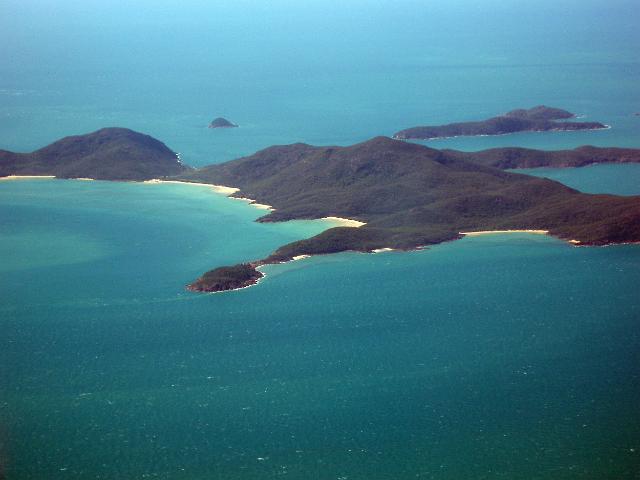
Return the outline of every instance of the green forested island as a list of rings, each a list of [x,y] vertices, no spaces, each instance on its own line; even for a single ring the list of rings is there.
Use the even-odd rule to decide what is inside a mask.
[[[575,149],[567,150],[547,151],[516,147],[495,148],[476,152],[464,152],[453,150],[443,150],[444,153],[455,158],[502,169],[531,168],[551,167],[556,168],[579,167],[601,163],[640,163],[640,149],[622,148],[608,148],[589,146],[582,146]]]
[[[570,151],[542,152],[526,149],[498,149],[475,153],[438,150],[385,137],[379,137],[350,147],[316,147],[304,144],[270,147],[251,156],[189,172],[177,178],[187,181],[227,185],[241,188],[235,195],[248,197],[274,206],[275,210],[257,221],[268,222],[336,216],[359,220],[367,224],[359,228],[349,227],[332,228],[314,237],[283,246],[269,256],[234,271],[235,279],[245,271],[249,282],[254,283],[255,268],[263,264],[283,262],[300,255],[326,254],[350,250],[368,252],[381,248],[412,249],[460,238],[462,232],[497,230],[547,230],[550,234],[574,243],[593,245],[640,241],[640,197],[584,194],[552,180],[508,172],[488,165],[499,165],[505,168],[530,166],[534,158],[541,156],[540,166],[594,163],[600,161],[640,161],[640,150],[584,148]],[[213,291],[229,289],[226,268],[211,271],[189,286],[193,290]]]
[[[189,290],[208,292],[230,290],[244,288],[256,284],[264,275],[256,269],[259,264],[239,264],[234,266],[220,267],[208,272],[188,286]]]
[[[419,126],[401,130],[392,136],[396,139],[420,139],[424,140],[460,136],[497,135],[528,131],[562,131],[604,129],[608,126],[598,122],[563,122],[559,121],[576,117],[573,113],[558,108],[543,106],[538,106],[530,109],[516,109],[505,114],[480,121],[472,121],[433,126]]]
[[[460,238],[462,232],[501,230],[542,230],[573,243],[596,245],[640,241],[640,197],[585,194],[552,180],[504,171],[513,168],[584,166],[592,163],[615,162],[640,162],[640,149],[599,148],[587,146],[565,151],[542,151],[520,148],[501,148],[475,152],[436,149],[380,136],[349,147],[318,147],[300,143],[266,148],[250,156],[196,170],[182,165],[176,154],[157,139],[126,129],[109,128],[85,135],[67,137],[29,155],[0,151],[0,175],[51,175],[62,178],[92,178],[108,180],[145,180],[160,178],[240,188],[233,196],[247,197],[275,208],[257,221],[264,222],[341,217],[358,220],[364,226],[331,228],[314,237],[282,246],[266,258],[230,267],[221,267],[208,272],[189,286],[191,290],[210,291],[236,289],[256,283],[263,276],[256,268],[264,264],[287,261],[301,255],[325,254],[350,250],[365,252],[386,248],[413,249]]]
[[[89,178],[99,180],[118,180],[139,181],[180,174],[190,169],[182,164],[177,154],[168,148],[165,144],[154,138],[125,128],[104,128],[92,133],[66,137],[36,151],[29,153],[17,153],[0,150],[0,177],[11,175],[51,175],[60,178]]]

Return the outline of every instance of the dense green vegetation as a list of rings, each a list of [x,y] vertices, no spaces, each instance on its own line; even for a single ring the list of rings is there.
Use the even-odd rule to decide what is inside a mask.
[[[572,150],[546,151],[514,147],[492,149],[476,152],[463,152],[451,150],[444,150],[445,154],[456,158],[502,169],[550,167],[579,167],[599,163],[640,163],[640,149],[612,148],[604,148],[589,146],[583,146]]]
[[[489,166],[491,155],[481,151],[479,155],[452,151],[441,151],[384,137],[379,137],[350,147],[315,147],[303,144],[270,147],[251,156],[190,172],[180,176],[181,180],[227,185],[241,188],[237,195],[246,196],[274,206],[276,210],[258,220],[264,222],[319,218],[327,216],[348,217],[367,223],[361,228],[338,227],[330,229],[314,237],[285,245],[268,257],[252,265],[285,261],[297,255],[333,253],[347,250],[366,251],[384,247],[411,249],[455,239],[464,231],[520,229],[544,229],[561,238],[591,245],[640,241],[640,197],[584,194],[552,180],[508,172]],[[587,149],[578,150],[584,155],[592,150],[598,159],[616,154],[616,149]],[[227,272],[217,269],[205,275],[201,280],[220,283],[219,275]],[[621,150],[626,161],[639,158],[638,151]],[[535,150],[515,149],[524,152],[519,158],[536,158]],[[568,152],[557,152],[553,159],[573,158]],[[512,161],[506,167],[525,166]]]
[[[180,161],[177,155],[161,142],[149,136],[122,128],[105,128],[89,134],[66,137],[32,153],[16,153],[0,150],[0,176],[17,175],[53,175],[59,178],[90,178],[104,180],[145,180],[180,174],[188,170]]]
[[[562,109],[541,105],[528,109],[516,109],[506,113],[504,116],[516,118],[525,118],[531,120],[557,120],[575,118],[575,114]]]
[[[500,116],[490,118],[486,120],[455,123],[436,126],[421,126],[409,128],[395,133],[393,137],[397,139],[429,139],[460,136],[487,135],[496,135],[527,131],[544,131],[557,130],[562,131],[606,128],[606,125],[596,122],[558,122],[557,120],[572,118],[576,116],[565,110],[543,106],[539,106],[529,109],[517,109]]]
[[[255,265],[245,264],[241,264],[231,267],[221,267],[206,273],[187,287],[189,289],[195,291],[211,292],[236,289],[242,288],[257,283],[259,279],[263,277],[262,273],[255,269]]]

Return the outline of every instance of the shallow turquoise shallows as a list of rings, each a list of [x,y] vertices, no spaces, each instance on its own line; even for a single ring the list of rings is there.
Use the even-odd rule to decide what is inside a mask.
[[[518,234],[467,238],[418,252],[330,255],[266,267],[264,282],[242,291],[203,295],[186,292],[184,285],[209,268],[263,257],[282,244],[318,233],[331,224],[315,221],[263,225],[253,221],[265,212],[214,193],[207,187],[51,180],[0,181],[0,475],[12,480],[254,480],[277,479],[314,480],[571,480],[636,479],[640,463],[640,245],[580,249],[546,236]],[[433,147],[469,150],[511,145],[549,149],[572,148],[583,144],[640,147],[640,76],[637,0],[428,1],[247,0],[102,2],[2,0],[0,10],[0,148],[28,152],[64,136],[111,126],[128,127],[158,137],[194,167],[224,161],[276,144],[298,142],[345,145],[413,126],[486,118],[514,108],[544,104],[564,108],[613,128],[600,131],[530,133],[421,142]],[[583,191],[640,195],[640,171],[635,164],[528,172],[554,178]],[[241,125],[238,129],[209,130],[206,124],[219,115]]]
[[[512,478],[578,478],[615,471],[624,476],[637,465],[634,451],[640,430],[637,419],[640,296],[640,249],[636,246],[576,248],[549,237],[520,234],[468,238],[419,252],[322,256],[265,268],[267,278],[254,288],[207,296],[185,292],[183,285],[209,267],[262,257],[279,245],[323,230],[323,222],[257,225],[259,210],[201,187],[50,180],[0,182],[1,255],[0,290],[3,449],[10,478],[253,478],[302,477],[327,478],[459,478],[506,475]]]

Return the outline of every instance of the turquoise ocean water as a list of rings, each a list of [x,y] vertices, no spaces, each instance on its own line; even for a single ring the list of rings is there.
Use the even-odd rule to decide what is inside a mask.
[[[640,294],[640,247],[575,248],[549,237],[517,234],[468,238],[419,252],[322,256],[265,268],[267,278],[256,287],[222,294],[196,295],[182,287],[209,267],[257,258],[294,239],[311,236],[328,226],[323,222],[254,223],[263,212],[200,187],[50,180],[0,181],[0,470],[9,479],[254,479],[277,478],[348,479],[568,479],[637,478],[640,462]],[[560,149],[585,144],[640,147],[640,107],[637,12],[634,2],[348,2],[182,2],[12,2],[0,4],[0,148],[28,151],[66,135],[118,124],[160,137],[192,166],[222,161],[277,143],[347,144],[421,123],[439,123],[493,115],[515,107],[544,103],[569,109],[613,126],[602,132],[549,133],[443,140],[428,145],[469,150],[507,145]],[[640,169],[636,164],[534,172],[589,192],[640,194]],[[220,114],[242,125],[238,130],[209,131],[206,123]]]

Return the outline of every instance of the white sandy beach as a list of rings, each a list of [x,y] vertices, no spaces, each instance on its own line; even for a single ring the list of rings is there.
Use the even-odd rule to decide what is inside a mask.
[[[321,220],[332,221],[330,222],[336,223],[340,226],[353,227],[360,227],[366,225],[366,223],[351,219],[344,218],[340,217],[329,216],[321,218]]]
[[[374,249],[370,252],[375,253],[380,253],[394,251],[394,249],[389,247],[386,247],[382,248]]]
[[[47,176],[25,175],[8,175],[10,176],[0,177],[0,181],[22,180],[35,179],[50,179],[55,178],[57,177],[50,175],[52,176],[46,175]]]
[[[238,200],[243,201],[247,203],[253,207],[258,209],[265,210],[273,211],[275,210],[272,206],[265,204],[263,204],[259,203],[252,199],[245,197],[228,197],[234,200]],[[223,187],[226,188],[231,188],[229,187]]]
[[[226,196],[234,200],[238,200],[246,202],[251,206],[258,209],[272,211],[276,210],[272,206],[259,203],[252,199],[244,197],[232,197],[232,195],[240,190],[239,188],[210,184],[194,182],[175,181],[169,180],[152,179],[142,182],[149,184],[160,184],[164,183],[196,186],[210,188],[215,192]]]
[[[513,230],[501,230],[483,231],[463,232],[459,232],[460,235],[471,236],[476,236],[493,234],[516,233],[543,234],[542,235],[548,234],[550,232],[547,230],[525,229],[517,229]]]
[[[169,180],[152,179],[142,182],[148,184],[160,184],[164,183],[169,184],[174,184],[189,185],[209,188],[213,190],[218,193],[228,196],[239,191],[239,188],[229,187],[225,186],[194,182],[187,182],[183,181]]]

